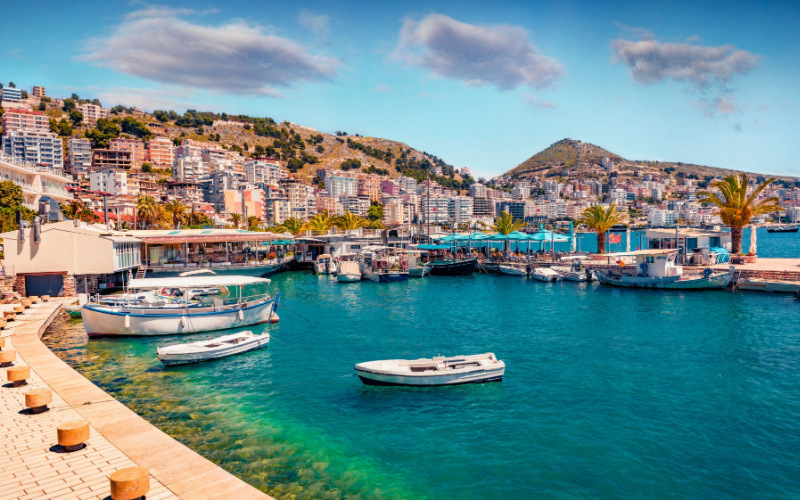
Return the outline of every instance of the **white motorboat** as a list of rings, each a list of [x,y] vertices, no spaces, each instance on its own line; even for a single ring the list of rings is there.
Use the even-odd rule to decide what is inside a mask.
[[[185,364],[217,359],[258,349],[268,344],[270,339],[269,334],[256,335],[251,331],[244,331],[223,336],[208,340],[183,344],[178,344],[157,348],[157,358],[165,365]]]
[[[797,293],[800,288],[800,282],[796,281],[770,280],[755,278],[740,278],[736,282],[736,288],[743,290],[764,291],[782,293]]]
[[[361,273],[359,263],[354,261],[341,261],[337,273],[337,281],[344,283],[361,281]]]
[[[498,268],[501,274],[516,276],[527,276],[527,273],[525,269],[506,264],[499,264]]]
[[[572,264],[569,268],[561,267],[553,267],[552,269],[559,273],[562,277],[562,280],[578,282],[589,282],[596,281],[596,278],[592,270],[585,268],[580,261],[574,260]]]
[[[502,361],[498,360],[492,352],[478,355],[460,356],[447,358],[441,356],[428,359],[406,360],[397,359],[366,362],[355,365],[355,370],[364,384],[371,385],[398,386],[421,386],[425,387],[501,381],[504,375],[505,365]]]
[[[315,274],[333,274],[336,272],[337,268],[336,264],[333,258],[330,254],[320,254],[317,258],[314,264],[314,270]]]
[[[280,293],[273,298],[268,294],[262,293],[246,297],[242,294],[245,285],[269,284],[269,279],[242,276],[216,275],[208,277],[188,277],[133,279],[128,282],[128,288],[138,290],[158,289],[167,286],[185,291],[183,296],[188,298],[188,290],[210,287],[230,287],[238,292],[233,302],[226,302],[219,296],[213,297],[213,302],[206,304],[192,304],[161,306],[157,304],[108,306],[93,304],[84,305],[81,311],[85,330],[90,337],[107,336],[141,336],[187,334],[241,327],[268,322],[279,304]]]
[[[534,267],[531,272],[531,277],[537,280],[545,282],[554,282],[559,280],[562,278],[561,274],[550,268],[542,267]]]
[[[596,274],[601,284],[622,287],[695,290],[700,289],[725,289],[732,279],[735,268],[731,266],[727,271],[722,271],[706,268],[700,276],[690,277],[683,275],[683,267],[676,264],[677,250],[673,249],[650,249],[631,252],[621,252],[604,255],[610,260],[626,256],[635,256],[637,262],[632,266],[621,265],[617,270],[609,271],[598,271]]]
[[[409,277],[408,268],[408,260],[394,251],[394,249],[390,247],[376,245],[365,247],[360,254],[360,268],[362,276],[369,280],[382,283],[391,282],[407,281]]]

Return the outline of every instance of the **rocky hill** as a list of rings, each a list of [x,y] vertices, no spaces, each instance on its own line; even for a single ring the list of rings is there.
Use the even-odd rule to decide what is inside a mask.
[[[564,139],[553,144],[545,150],[539,152],[504,174],[505,179],[513,180],[528,180],[534,177],[576,176],[581,177],[602,177],[608,173],[602,164],[604,157],[614,163],[614,170],[623,176],[627,174],[633,175],[633,172],[658,174],[669,173],[673,174],[682,172],[687,175],[706,180],[718,176],[728,175],[739,171],[721,168],[677,162],[650,161],[644,160],[629,160],[595,145],[571,139]],[[750,173],[754,178],[765,174]],[[774,176],[780,179],[792,179],[788,177]]]

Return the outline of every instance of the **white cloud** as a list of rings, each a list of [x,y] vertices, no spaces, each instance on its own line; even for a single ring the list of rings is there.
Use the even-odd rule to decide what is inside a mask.
[[[379,85],[375,87],[374,92],[379,93],[393,93],[395,89],[385,84],[379,84]]]
[[[300,12],[298,21],[300,25],[308,29],[315,34],[321,36],[327,36],[329,33],[329,29],[330,17],[326,15],[317,14],[307,9],[302,9]]]
[[[196,91],[184,88],[163,87],[154,89],[141,89],[126,87],[114,87],[116,88],[97,89],[92,92],[108,108],[118,105],[129,107],[138,106],[148,111],[159,109],[165,109],[184,110],[196,107]]]
[[[470,86],[493,85],[505,91],[523,85],[540,88],[552,85],[565,73],[559,62],[542,54],[528,39],[526,31],[522,27],[508,25],[480,26],[460,22],[441,14],[431,14],[419,21],[407,18],[401,27],[399,44],[392,57],[426,69],[436,76],[461,80]]]
[[[523,98],[526,103],[531,106],[538,109],[551,110],[558,110],[558,105],[551,101],[546,100],[538,96],[527,94],[523,94]]]
[[[100,66],[108,67],[126,74],[158,82],[244,95],[281,96],[276,88],[289,87],[297,82],[326,80],[334,77],[341,63],[335,59],[308,53],[306,49],[290,40],[266,32],[262,27],[241,21],[233,21],[217,26],[194,24],[179,18],[187,10],[149,7],[131,16],[127,17],[106,37],[91,39],[86,44],[86,52],[81,59]]]

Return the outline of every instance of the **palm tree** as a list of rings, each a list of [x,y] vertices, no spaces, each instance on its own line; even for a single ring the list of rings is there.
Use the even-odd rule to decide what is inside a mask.
[[[723,222],[731,228],[732,244],[732,253],[737,254],[741,253],[741,246],[743,229],[750,221],[753,216],[784,210],[778,205],[780,201],[777,197],[771,197],[755,203],[758,196],[775,179],[771,178],[758,185],[749,197],[747,194],[749,179],[747,175],[743,173],[730,175],[720,180],[712,182],[710,186],[719,190],[719,194],[703,190],[697,193],[698,196],[706,196],[698,201],[715,205],[720,209],[715,215],[720,215]]]
[[[249,216],[247,220],[247,222],[248,230],[252,231],[256,231],[260,229],[261,221],[258,217],[254,216]]]
[[[343,230],[347,231],[359,229],[368,226],[369,222],[359,216],[346,211],[344,214],[334,217],[333,221],[333,225]]]
[[[231,222],[234,227],[234,228],[238,229],[243,216],[242,215],[241,213],[234,213],[236,212],[229,214],[228,221]]]
[[[626,222],[626,215],[616,210],[616,204],[612,203],[608,209],[604,209],[602,205],[597,205],[586,208],[581,217],[577,222],[579,224],[584,224],[591,229],[594,229],[597,233],[597,237],[598,253],[605,253],[606,232],[612,227],[617,224],[621,224]]]
[[[296,237],[301,233],[306,230],[304,221],[300,219],[296,218],[289,218],[277,227],[280,231],[284,232],[288,232]]]
[[[159,218],[160,207],[153,197],[145,195],[137,197],[137,219],[143,221],[145,228],[149,228],[152,223]]]
[[[166,211],[172,218],[173,225],[174,229],[178,229],[182,221],[184,214],[188,208],[188,206],[184,204],[179,200],[173,200],[165,204],[164,207]]]
[[[333,224],[332,218],[330,217],[329,212],[326,210],[315,215],[305,226],[306,230],[310,230],[317,234],[323,234],[327,232]]]
[[[496,220],[492,228],[500,234],[505,235],[518,230],[526,226],[525,222],[518,219],[515,221],[510,213],[502,211],[500,215]]]

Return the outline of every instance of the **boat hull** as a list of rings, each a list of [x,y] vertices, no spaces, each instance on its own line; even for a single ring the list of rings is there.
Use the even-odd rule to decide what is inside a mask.
[[[418,278],[424,277],[425,275],[429,273],[428,268],[424,267],[420,267],[416,268],[408,269],[408,273],[409,277]]]
[[[798,228],[794,227],[796,228],[784,229],[772,229],[768,228],[766,232],[773,233],[794,233],[798,232]]]
[[[599,272],[596,274],[601,284],[620,287],[637,288],[664,289],[694,290],[707,289],[723,289],[727,287],[732,278],[733,272],[729,272],[712,275],[707,278],[703,277],[699,278],[685,279],[672,279],[638,278],[630,276],[624,277],[616,277],[606,272]]]
[[[85,330],[89,337],[118,336],[151,336],[189,334],[248,326],[268,322],[272,313],[278,308],[279,294],[275,298],[244,307],[217,311],[212,308],[192,308],[181,311],[161,310],[151,310],[131,308],[118,308],[89,305],[84,306],[81,311]]]
[[[771,280],[755,279],[739,278],[736,284],[736,287],[741,290],[774,292],[779,293],[797,293],[800,288],[800,282],[794,281],[785,281]]]
[[[504,275],[517,276],[527,276],[527,272],[523,269],[511,266],[500,265],[499,268],[500,273]]]
[[[174,354],[165,354],[159,353],[159,360],[165,365],[169,366],[194,363],[213,360],[222,358],[255,350],[268,345],[269,341],[269,335],[263,335],[258,338],[248,342],[232,346],[226,349],[207,352],[186,353]]]
[[[463,373],[435,375],[422,377],[418,376],[408,376],[397,374],[378,373],[357,368],[356,372],[365,385],[388,386],[433,387],[451,385],[469,384],[502,381],[504,374],[505,366],[482,369]]]
[[[354,274],[338,274],[337,277],[337,281],[343,283],[357,282],[361,281],[361,276],[359,273],[358,275]]]
[[[469,259],[469,260],[450,262],[444,262],[438,263],[434,262],[428,263],[430,270],[429,274],[439,276],[470,275],[476,270],[477,264],[477,259]]]

